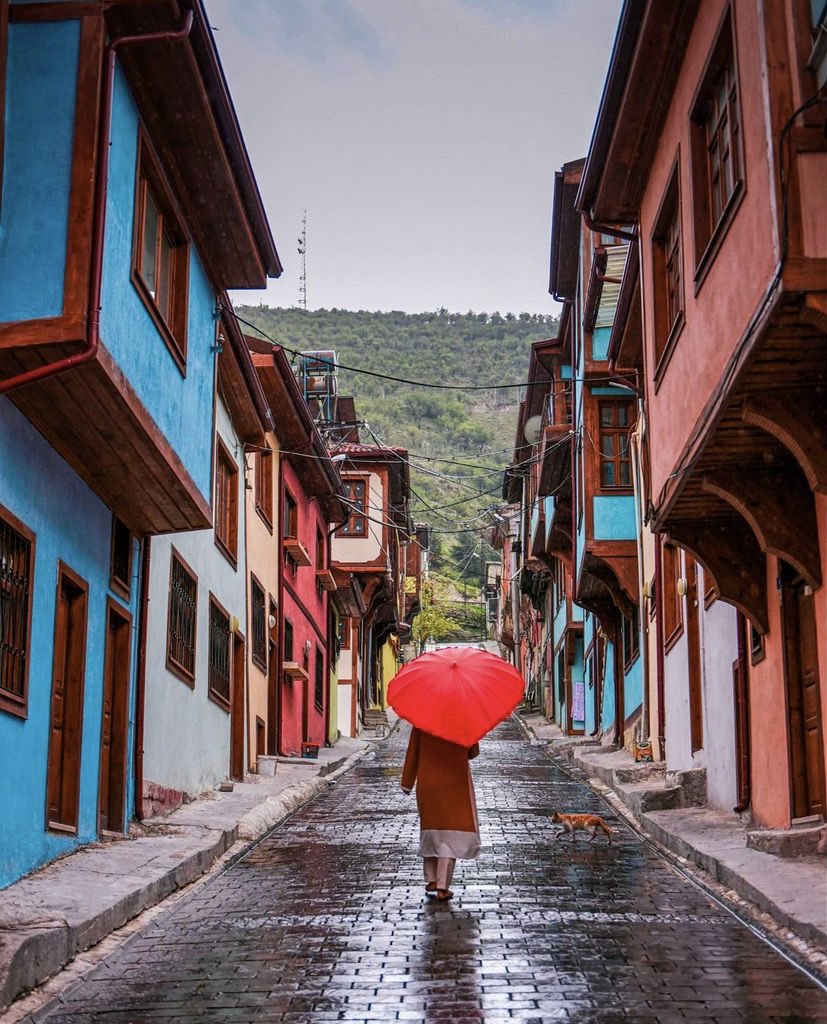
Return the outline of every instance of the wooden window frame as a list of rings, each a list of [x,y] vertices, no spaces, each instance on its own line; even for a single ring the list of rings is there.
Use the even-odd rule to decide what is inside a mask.
[[[265,588],[254,573],[250,573],[250,624],[248,634],[250,638],[250,647],[252,660],[262,671],[267,672],[267,643],[268,639],[267,620],[267,601]],[[255,590],[261,594],[262,626],[260,637],[256,632],[256,613]]]
[[[670,651],[684,631],[684,622],[682,597],[677,593],[677,583],[681,576],[681,558],[680,549],[675,545],[661,541],[662,545],[662,583],[660,599],[663,616],[663,639],[665,652]]]
[[[655,388],[658,388],[685,322],[685,301],[682,217],[679,171],[680,162],[679,155],[673,167],[655,222],[651,238],[654,311],[654,342]]]
[[[134,537],[128,526],[114,514],[112,520],[110,559],[110,589],[128,603],[131,597],[132,585],[132,575],[134,548]],[[117,556],[119,544],[124,541],[124,532],[128,546],[126,573],[126,577],[120,576]]]
[[[634,401],[630,398],[607,398],[599,397],[596,404],[597,463],[595,477],[595,494],[626,495],[633,493],[632,453],[630,435],[635,423],[636,414]],[[624,425],[604,425],[602,421],[604,408],[618,409],[623,406],[627,408],[628,423]],[[629,484],[621,483],[609,484],[604,481],[604,469],[609,461],[615,466],[617,480],[621,475],[621,468],[625,463],[628,467]],[[625,454],[620,448],[613,456],[606,455],[603,450],[603,441],[606,436],[621,438],[626,440]]]
[[[254,503],[256,511],[272,534],[273,531],[273,452],[269,445],[266,450],[256,450],[254,461]]]
[[[317,712],[323,715],[325,704],[324,698],[325,688],[325,662],[324,653],[321,647],[317,643],[316,648],[316,659],[314,681],[314,707]]]
[[[25,604],[24,650],[21,686],[21,694],[8,689],[0,689],[0,710],[23,719],[28,718],[28,705],[32,624],[32,614],[35,566],[36,540],[35,534],[4,506],[0,504],[0,522],[19,535],[28,546],[27,573],[27,589]],[[0,575],[0,595],[7,586]]]
[[[168,605],[166,647],[166,668],[194,690],[195,683],[197,652],[198,620],[198,577],[176,548],[172,546],[170,554],[170,571],[168,597]],[[173,591],[174,565],[176,560],[194,584],[192,641],[190,646],[192,650],[192,669],[182,663],[174,657],[171,651],[172,641]]]
[[[136,182],[131,280],[182,376],[186,377],[190,239],[173,193],[156,154],[145,133],[141,131],[139,140]],[[161,239],[166,236],[170,253],[169,311],[165,313],[154,296],[144,275],[143,260],[147,202],[148,193],[151,197],[159,215],[159,226],[155,253],[156,269],[161,267]]]
[[[227,611],[211,591],[209,595],[208,630],[208,695],[210,699],[228,713],[231,709],[233,674],[233,636],[231,618]],[[226,696],[214,685],[215,677],[213,658],[213,615],[215,611],[226,623],[227,692]]]
[[[216,434],[215,459],[214,538],[216,545],[233,567],[237,569],[239,520],[239,467],[228,447],[220,436]]]
[[[284,487],[284,492],[282,506],[283,510],[282,535],[284,539],[298,539],[298,504],[288,487]]]
[[[746,177],[743,136],[743,119],[740,101],[740,86],[732,4],[724,11],[716,37],[690,108],[690,151],[692,175],[692,206],[694,226],[695,294],[699,291],[746,192]],[[720,142],[718,130],[723,122],[728,126],[729,140],[728,154],[732,169],[732,186],[723,200],[716,217],[713,200],[713,168],[710,155],[709,122],[717,112],[715,139]],[[724,113],[715,106],[720,84],[728,79],[726,109]]]
[[[346,499],[345,506],[348,511],[348,519],[342,526],[337,529],[337,535],[351,539],[367,539],[369,535],[368,524],[368,502],[370,491],[370,479],[368,475],[343,477]],[[352,492],[352,488],[361,484],[364,489],[362,501],[362,512],[355,511],[351,506],[359,504]],[[353,532],[354,525],[361,520],[362,525],[362,533]]]
[[[633,609],[632,618],[622,614],[622,631],[624,672],[628,673],[640,655],[640,609],[636,604]]]
[[[286,616],[284,619],[282,633],[282,658],[283,662],[294,662],[294,650],[295,638],[293,624]]]

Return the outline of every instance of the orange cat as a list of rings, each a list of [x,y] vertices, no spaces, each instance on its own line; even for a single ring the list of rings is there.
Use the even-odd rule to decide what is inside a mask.
[[[574,844],[576,831],[580,829],[590,833],[591,837],[588,841],[592,842],[596,837],[598,830],[602,830],[606,835],[610,844],[613,831],[599,815],[593,814],[568,814],[555,811],[551,816],[551,821],[562,825],[562,831],[555,834],[555,840],[562,834],[566,832],[570,833]]]

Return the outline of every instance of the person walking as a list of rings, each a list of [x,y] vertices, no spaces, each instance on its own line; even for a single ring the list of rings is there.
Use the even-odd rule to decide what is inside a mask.
[[[423,857],[427,896],[442,902],[452,899],[453,894],[450,889],[456,859],[475,859],[479,856],[480,840],[475,798],[469,762],[479,754],[479,743],[469,747],[447,741],[412,726],[401,778],[401,788],[406,795],[415,788],[420,821],[419,855]]]

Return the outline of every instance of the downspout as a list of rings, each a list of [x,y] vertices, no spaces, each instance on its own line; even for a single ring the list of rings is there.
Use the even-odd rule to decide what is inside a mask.
[[[193,23],[193,11],[186,12],[181,28],[142,35],[124,36],[111,41],[105,48],[103,79],[95,190],[93,200],[93,229],[88,310],[85,346],[81,351],[53,362],[24,372],[0,382],[0,395],[46,378],[52,377],[93,360],[97,355],[100,339],[100,322],[109,160],[114,83],[117,52],[123,46],[149,42],[169,41],[186,38],[189,34]]]
[[[147,629],[149,606],[149,578],[151,537],[145,536],[142,541],[139,600],[138,645],[138,661],[136,677],[135,738],[133,765],[135,796],[135,818],[142,821],[144,816],[143,795],[143,747],[145,712]]]
[[[645,428],[642,409],[639,409],[637,429],[633,433],[632,455],[637,505],[636,540],[638,563],[638,573],[639,597],[643,596],[644,578],[642,524],[642,507],[643,503],[641,465],[641,445],[642,433]],[[650,732],[649,723],[649,682],[650,676],[649,653],[649,623],[646,610],[642,600],[640,604],[639,625],[646,643],[641,643],[642,670],[643,670],[640,745],[645,746],[648,741]]]
[[[637,240],[637,233],[625,231],[617,227],[601,224],[594,221],[587,210],[583,209],[581,213],[586,226],[594,233],[609,235],[633,242]]]
[[[284,590],[283,583],[284,565],[283,538],[284,492],[283,454],[279,440],[277,492],[278,511],[276,552],[279,629],[276,653],[277,670],[275,707],[271,710],[275,717],[275,755],[282,755],[282,710],[281,689],[283,684],[284,616]]]
[[[654,559],[656,614],[656,677],[657,699],[657,736],[660,756],[661,760],[666,761],[665,722],[665,668],[664,645],[664,629],[663,618],[664,612],[663,589],[662,550],[660,537],[655,536],[655,555]]]

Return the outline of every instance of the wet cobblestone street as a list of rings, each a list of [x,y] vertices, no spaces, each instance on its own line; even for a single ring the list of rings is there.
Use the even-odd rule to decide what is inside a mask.
[[[452,906],[424,899],[415,800],[402,794],[398,784],[407,726],[226,872],[199,887],[122,946],[114,956],[65,993],[65,1002],[48,1015],[49,1024],[79,1024],[151,1021],[272,1022],[311,1024],[336,1021],[523,1022],[732,1022],[827,1023],[827,998],[822,990],[667,865],[610,814],[592,791],[563,774],[524,740],[515,723],[506,723],[485,741],[473,766],[483,843],[479,861],[457,863]],[[603,839],[553,842],[548,815],[555,809],[602,813],[617,830],[610,847]]]

